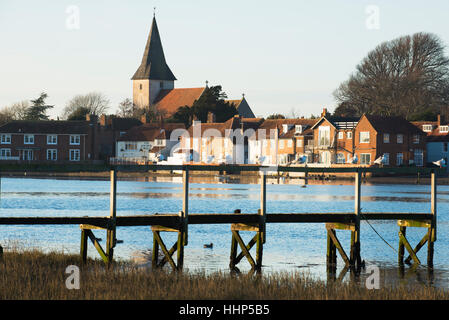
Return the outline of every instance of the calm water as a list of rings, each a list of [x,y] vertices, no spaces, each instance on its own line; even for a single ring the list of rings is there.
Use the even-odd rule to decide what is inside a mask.
[[[1,199],[0,216],[109,216],[109,181],[62,179],[5,178],[1,179]],[[302,270],[317,278],[326,279],[326,232],[323,224],[267,224],[267,241],[264,247],[263,272]],[[354,188],[352,184],[333,183],[312,185],[302,188],[296,184],[276,184],[269,180],[267,188],[267,212],[285,213],[290,212],[351,212],[354,207]],[[118,181],[117,215],[141,215],[159,213],[178,213],[182,206],[182,180],[175,178],[158,178],[158,181]],[[189,208],[191,213],[230,213],[237,209],[254,214],[259,207],[260,186],[256,184],[244,183],[221,183],[218,179],[212,178],[203,183],[196,177],[191,183]],[[190,225],[189,230],[189,244],[185,250],[185,268],[196,271],[202,270],[209,272],[228,269],[231,239],[230,225]],[[363,184],[362,189],[362,212],[430,212],[430,186],[424,185]],[[74,253],[79,253],[80,231],[78,226],[0,226],[0,242],[3,246],[13,243],[48,250],[56,250]],[[380,267],[383,281],[399,281],[397,265],[398,227],[395,221],[384,222],[374,221],[370,224],[394,249],[390,248],[373,230],[367,222],[361,222],[362,259],[369,265],[374,264]],[[435,244],[435,269],[433,282],[436,286],[448,288],[449,270],[449,186],[438,186],[438,240]],[[115,254],[118,259],[132,259],[149,257],[152,246],[152,233],[149,227],[117,228],[117,238],[125,242],[116,246]],[[428,276],[425,268],[420,268],[415,272],[410,272],[406,266],[407,281],[427,282]],[[425,230],[409,228],[406,234],[413,247],[424,235]],[[338,236],[346,249],[349,244],[349,232],[339,231]],[[175,239],[173,234],[164,234],[165,244],[170,247]],[[417,256],[426,264],[427,246]],[[249,264],[243,260],[239,267],[242,271],[249,270]],[[97,258],[95,249],[89,244],[89,256]],[[203,249],[203,243],[214,243],[213,249]],[[96,231],[96,236],[105,239],[105,232]],[[250,234],[242,232],[244,240],[248,241]],[[339,256],[338,262],[340,271],[343,263]]]

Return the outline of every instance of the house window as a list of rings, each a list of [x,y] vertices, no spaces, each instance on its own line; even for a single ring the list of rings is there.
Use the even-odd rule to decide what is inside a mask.
[[[415,144],[419,144],[420,140],[420,136],[416,134],[414,135],[413,136],[413,143]]]
[[[2,134],[1,137],[1,144],[11,144],[11,134]]]
[[[11,149],[7,148],[2,148],[4,149],[0,149],[0,157],[4,158],[7,157],[11,157]]]
[[[339,132],[338,135],[338,139],[340,140],[344,139],[344,132]]]
[[[288,145],[288,149],[289,148],[293,147],[293,141],[292,140],[288,140],[287,145]]]
[[[401,166],[403,163],[403,153],[397,153],[397,157],[396,162],[397,166]]]
[[[389,153],[384,153],[383,156],[383,164],[385,165],[389,165]]]
[[[318,137],[319,141],[319,146],[324,147],[326,147],[330,145],[330,127],[328,126],[322,126],[324,127],[319,127]]]
[[[70,145],[80,145],[80,135],[70,135]]]
[[[282,150],[284,147],[284,140],[280,140],[279,146]]]
[[[445,133],[449,132],[449,126],[445,125],[447,126],[440,126],[439,129],[440,133]]]
[[[360,132],[360,143],[369,143],[370,141],[370,133],[368,132]]]
[[[47,144],[50,145],[56,145],[57,143],[57,135],[47,135]]]
[[[143,88],[142,84],[139,85],[141,91]]]
[[[57,149],[47,149],[47,160],[54,161],[58,160],[57,159]]]
[[[423,150],[421,149],[415,149],[414,152],[414,162],[416,166],[423,166]]]
[[[350,131],[348,132],[347,133],[347,139],[352,139],[352,132]]]
[[[337,158],[336,160],[337,164],[344,164],[345,162],[345,157],[344,153],[337,153]]]
[[[125,143],[125,150],[133,151],[137,150],[137,143]]]
[[[70,161],[80,161],[80,150],[78,149],[70,149],[70,158],[69,156]]]
[[[297,141],[297,147],[303,147],[303,141],[304,140],[300,139],[295,140]]]
[[[397,137],[397,142],[398,144],[402,144],[403,142],[403,134],[398,134]]]
[[[366,154],[362,153],[360,156],[360,164],[365,165],[369,165],[371,161],[371,154]]]
[[[384,133],[383,138],[383,142],[385,143],[389,143],[390,141],[390,137],[389,133]]]
[[[432,125],[423,125],[423,131],[426,132],[431,132],[433,128]]]
[[[21,153],[21,157],[19,157],[23,160],[27,160],[29,161],[34,159],[34,151],[32,150],[22,150]]]
[[[295,132],[298,133],[302,133],[303,129],[302,130],[302,125],[295,125]]]
[[[34,135],[30,135],[26,134],[25,136],[24,134],[24,144],[34,144]]]
[[[165,144],[165,140],[163,139],[156,139],[155,142],[156,146],[164,146]],[[206,146],[207,140],[205,139],[203,139],[203,146]]]

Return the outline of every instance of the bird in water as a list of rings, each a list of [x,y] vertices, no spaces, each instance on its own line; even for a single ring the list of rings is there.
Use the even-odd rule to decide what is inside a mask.
[[[211,244],[204,244],[204,248],[213,248],[213,243],[209,243]]]

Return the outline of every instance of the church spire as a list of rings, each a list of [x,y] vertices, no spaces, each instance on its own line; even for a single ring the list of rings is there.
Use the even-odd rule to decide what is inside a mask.
[[[155,14],[154,15],[151,30],[148,39],[143,57],[142,62],[140,66],[132,78],[132,80],[161,80],[172,81],[177,80],[168,66],[166,62],[162,46],[161,40],[156,21]]]

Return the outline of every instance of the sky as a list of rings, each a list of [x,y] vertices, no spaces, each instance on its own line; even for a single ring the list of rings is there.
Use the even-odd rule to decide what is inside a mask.
[[[110,114],[115,113],[118,104],[126,98],[132,98],[132,76],[140,64],[153,17],[154,7],[167,63],[177,78],[175,88],[204,87],[206,80],[212,85],[220,85],[230,99],[239,99],[243,93],[256,116],[265,117],[274,113],[301,116],[319,115],[324,107],[332,112],[337,105],[333,93],[355,70],[367,53],[383,42],[418,32],[430,32],[439,36],[445,45],[449,45],[449,0],[418,1],[412,0],[341,0],[313,1],[285,0],[271,1],[259,0],[195,1],[167,0],[0,0],[0,108],[20,101],[34,99],[45,91],[48,95],[47,103],[55,106],[48,113],[53,119],[61,115],[66,104],[74,95],[100,92],[110,99]]]

